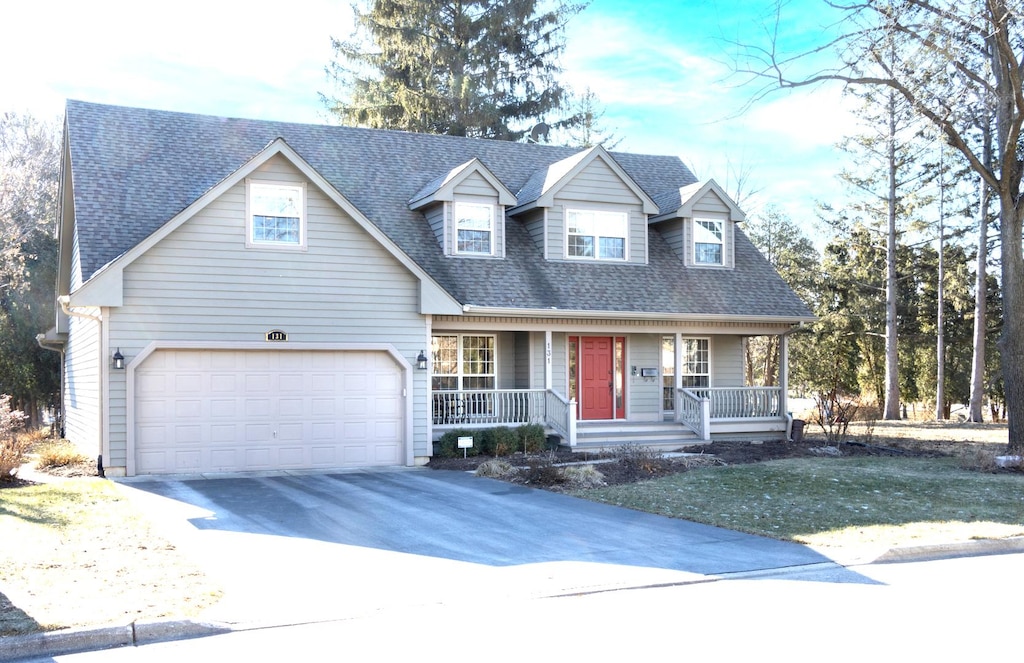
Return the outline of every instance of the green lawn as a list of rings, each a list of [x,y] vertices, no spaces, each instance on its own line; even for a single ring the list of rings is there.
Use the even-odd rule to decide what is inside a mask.
[[[822,547],[840,547],[921,545],[1024,535],[1024,474],[990,474],[966,470],[953,458],[848,457],[792,459],[724,467],[706,467],[642,483],[577,491],[578,496],[620,506]]]

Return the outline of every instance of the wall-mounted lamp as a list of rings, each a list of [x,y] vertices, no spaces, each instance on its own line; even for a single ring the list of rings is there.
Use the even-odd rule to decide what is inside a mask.
[[[117,370],[122,370],[125,366],[125,359],[118,348],[115,352],[112,357],[113,364],[113,368]]]
[[[420,370],[427,370],[427,358],[423,350],[421,350],[417,358],[417,368]]]

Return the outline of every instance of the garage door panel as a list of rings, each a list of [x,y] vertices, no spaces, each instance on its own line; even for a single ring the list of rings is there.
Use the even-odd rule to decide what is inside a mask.
[[[148,357],[135,375],[135,446],[136,472],[142,474],[218,471],[270,470],[277,468],[329,467],[403,464],[404,400],[399,397],[403,383],[401,368],[384,352],[158,350]]]

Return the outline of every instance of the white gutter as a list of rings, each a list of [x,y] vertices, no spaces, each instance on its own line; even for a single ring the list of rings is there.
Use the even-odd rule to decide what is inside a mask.
[[[602,319],[680,321],[760,322],[765,323],[794,323],[800,325],[816,321],[817,317],[796,317],[734,315],[726,314],[679,314],[656,312],[581,310],[575,310],[551,308],[547,309],[532,309],[478,306],[465,303],[462,308],[466,315],[521,317],[562,317]]]
[[[59,303],[64,314],[70,316],[88,319],[96,321],[102,321],[102,316],[98,315],[85,313],[73,310],[70,304],[70,297],[67,295],[62,295],[57,298],[58,303]]]

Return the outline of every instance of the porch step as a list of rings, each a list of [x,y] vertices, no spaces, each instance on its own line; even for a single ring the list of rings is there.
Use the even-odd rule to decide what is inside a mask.
[[[676,422],[605,422],[591,423],[578,423],[577,434],[577,443],[572,451],[586,451],[591,452],[601,449],[611,449],[628,444],[634,444],[657,450],[673,450],[703,442],[689,429]]]

